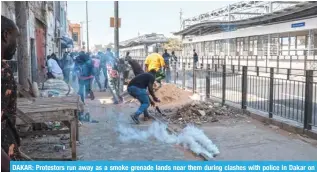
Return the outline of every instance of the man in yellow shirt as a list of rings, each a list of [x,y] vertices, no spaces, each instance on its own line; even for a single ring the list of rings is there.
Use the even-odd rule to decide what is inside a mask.
[[[161,87],[161,79],[162,81],[165,77],[165,75],[162,68],[165,66],[164,58],[159,54],[158,55],[158,50],[156,47],[155,52],[154,52],[147,56],[145,62],[145,68],[146,72],[151,71],[153,68],[156,72],[156,80],[160,85]]]

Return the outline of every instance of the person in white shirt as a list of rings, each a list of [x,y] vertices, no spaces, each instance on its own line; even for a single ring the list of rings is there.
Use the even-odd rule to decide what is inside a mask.
[[[50,75],[51,74],[53,77],[55,79],[63,80],[64,79],[63,75],[63,71],[62,70],[55,59],[53,58],[51,57],[53,56],[48,56],[47,67],[48,65],[48,71],[50,74],[49,74],[48,74],[50,79],[51,78]]]

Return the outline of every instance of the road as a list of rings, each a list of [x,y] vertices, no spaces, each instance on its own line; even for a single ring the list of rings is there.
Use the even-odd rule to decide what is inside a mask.
[[[273,114],[302,123],[304,119],[305,93],[305,84],[301,81],[292,81],[284,79],[274,79],[273,100]],[[247,101],[247,106],[261,111],[268,112],[269,110],[269,85],[270,81],[268,77],[248,76],[248,85],[247,92],[248,96]],[[226,79],[226,101],[241,104],[242,86],[242,76],[239,74],[227,74]],[[211,96],[219,98],[222,98],[222,85],[223,81],[221,72],[211,72],[210,83],[210,87]],[[203,71],[197,71],[196,87],[196,91],[201,94],[206,95],[206,81],[205,77],[207,73]],[[317,84],[314,84],[313,89],[313,125],[317,126]],[[187,70],[185,77],[185,87],[191,89],[193,88],[193,79],[192,70]],[[183,71],[178,71],[178,79],[176,79],[176,84],[182,86],[183,86]],[[174,83],[174,73],[172,70],[172,83]]]
[[[92,119],[99,121],[99,123],[85,123],[80,128],[80,145],[78,146],[78,150],[81,160],[146,160],[150,161],[159,160],[202,160],[194,156],[190,153],[180,148],[175,145],[163,143],[153,138],[147,138],[143,136],[152,122],[143,123],[138,126],[134,124],[129,115],[135,111],[137,106],[135,105],[127,106],[126,104],[120,105],[113,105],[110,97],[108,93],[95,92],[96,99],[93,101],[87,100],[87,105]]]

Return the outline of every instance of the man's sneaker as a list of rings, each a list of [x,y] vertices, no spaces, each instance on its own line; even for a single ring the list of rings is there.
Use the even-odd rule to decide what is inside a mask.
[[[137,115],[134,114],[130,115],[133,121],[137,124],[141,123],[140,122],[136,116]]]
[[[144,121],[147,121],[151,118],[149,116],[144,116]]]
[[[90,99],[92,100],[96,99],[95,98],[93,91],[90,91]]]

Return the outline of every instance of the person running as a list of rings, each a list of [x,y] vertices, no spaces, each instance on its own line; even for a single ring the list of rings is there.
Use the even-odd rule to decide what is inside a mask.
[[[94,100],[94,94],[91,88],[91,79],[93,79],[93,65],[91,60],[90,60],[88,55],[84,53],[81,53],[77,58],[78,78],[79,86],[79,90],[78,94],[80,95],[82,102],[86,102],[84,101],[85,95],[89,94],[91,99]]]
[[[100,57],[100,69],[102,72],[104,76],[105,81],[104,82],[104,88],[103,92],[104,90],[105,92],[108,87],[108,76],[107,63],[109,63],[109,58],[112,58],[113,56],[109,48],[107,48],[107,50],[106,54],[101,52],[98,52],[98,54]]]
[[[113,54],[112,53],[110,48],[108,48],[106,54],[105,53],[106,59],[106,69],[107,69],[105,77],[107,80],[110,91],[113,96],[113,98],[114,104],[118,104],[122,102],[123,102],[123,100],[121,96],[119,94],[119,85],[118,83],[120,78],[119,73],[119,59],[115,58]]]
[[[149,96],[146,89],[148,89],[149,92],[155,102],[160,102],[160,101],[155,95],[153,89],[153,85],[155,81],[156,70],[154,69],[150,70],[150,72],[141,74],[140,74],[133,78],[128,85],[127,89],[129,94],[133,97],[137,99],[140,103],[141,104],[137,111],[133,114],[131,116],[132,120],[137,124],[140,124],[139,117],[143,112],[144,116],[145,121],[146,120],[150,117],[147,109],[149,108],[150,102]],[[156,105],[151,102],[152,107]]]
[[[125,57],[125,61],[127,61],[133,72],[136,77],[138,75],[144,73],[144,71],[141,66],[137,61],[133,59],[129,56],[129,52],[127,52],[127,56]]]
[[[98,55],[94,55],[96,56],[93,56],[92,61],[93,61],[94,69],[93,67],[94,78],[99,88],[99,89],[101,93],[102,89],[100,81],[100,57]]]
[[[62,62],[63,70],[62,68],[63,72],[64,80],[68,85],[70,81],[70,77],[71,69],[73,64],[73,60],[69,53],[67,52],[65,52],[63,56]]]
[[[158,55],[158,50],[159,49],[155,48],[155,52],[147,56],[145,62],[145,71],[147,72],[152,70],[153,68],[156,72],[156,78],[155,80],[159,83],[159,87],[161,87],[161,82],[165,77],[164,70],[163,72],[163,67],[165,67],[165,63],[163,58],[159,53]]]

